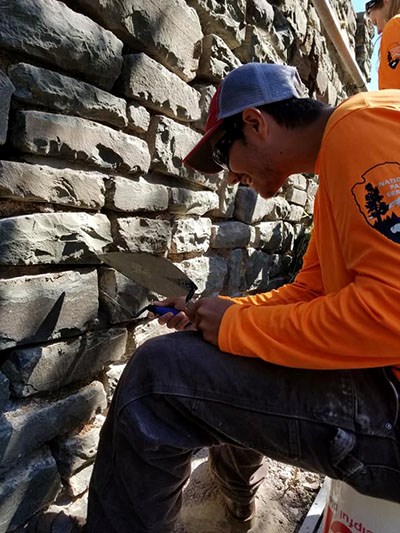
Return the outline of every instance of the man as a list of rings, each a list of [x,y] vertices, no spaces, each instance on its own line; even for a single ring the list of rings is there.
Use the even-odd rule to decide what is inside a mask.
[[[294,67],[249,63],[234,70],[222,81],[212,102],[204,137],[185,159],[186,164],[204,173],[227,169],[230,182],[250,185],[265,199],[275,194],[290,174],[315,171],[320,176],[312,238],[301,271],[293,283],[268,293],[240,298],[202,298],[185,310],[180,298],[163,301],[184,310],[176,316],[166,315],[159,320],[172,328],[184,329],[191,320],[198,331],[181,331],[149,341],[139,348],[124,372],[103,430],[90,490],[88,532],[171,532],[180,508],[182,487],[188,478],[192,453],[205,445],[211,448],[211,469],[224,498],[228,513],[239,522],[250,524],[254,511],[255,492],[264,474],[261,470],[262,455],[346,481],[361,493],[400,502],[400,470],[399,385],[395,366],[400,367],[400,280],[400,90],[353,95],[336,109],[302,97],[301,83]]]

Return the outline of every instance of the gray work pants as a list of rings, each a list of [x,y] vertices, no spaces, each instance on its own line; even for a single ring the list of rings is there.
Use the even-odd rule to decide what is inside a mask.
[[[87,533],[166,533],[172,530],[181,506],[181,491],[189,476],[191,455],[202,447],[211,447],[213,467],[221,490],[237,501],[249,501],[263,477],[260,468],[262,455],[334,478],[342,479],[362,493],[400,502],[400,458],[399,397],[398,382],[392,378],[389,368],[347,371],[320,371],[288,368],[271,364],[259,359],[230,355],[205,342],[198,332],[178,332],[150,340],[137,350],[123,373],[103,428],[89,492]]]

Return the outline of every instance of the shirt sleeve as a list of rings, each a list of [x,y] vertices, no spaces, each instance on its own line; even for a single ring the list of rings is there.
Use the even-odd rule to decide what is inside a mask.
[[[400,362],[399,340],[400,336],[400,322],[399,317],[400,285],[399,280],[400,262],[399,243],[394,242],[372,227],[361,213],[352,193],[352,187],[364,172],[378,161],[395,161],[400,151],[400,140],[392,142],[391,128],[387,124],[387,113],[381,121],[374,118],[367,109],[358,121],[355,114],[343,124],[336,127],[336,132],[325,144],[319,176],[324,176],[323,197],[320,208],[331,212],[335,232],[339,237],[341,247],[339,251],[351,279],[338,290],[319,295],[310,300],[278,304],[272,306],[234,305],[228,308],[223,317],[219,333],[219,348],[224,351],[244,356],[260,357],[270,362],[291,367],[317,369],[335,369],[376,367],[396,365]],[[318,240],[318,251],[322,245],[329,251],[330,242]]]
[[[400,89],[400,16],[396,16],[389,20],[385,26],[382,35],[380,47],[380,56],[378,74],[378,83],[379,89]]]

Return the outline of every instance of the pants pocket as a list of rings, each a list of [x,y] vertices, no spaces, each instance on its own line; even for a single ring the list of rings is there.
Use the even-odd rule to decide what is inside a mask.
[[[391,439],[380,439],[379,443],[375,440],[365,441],[361,447],[361,452],[354,433],[339,428],[330,445],[330,455],[336,478],[343,481],[362,494],[395,502],[400,503],[400,466],[398,444]],[[360,451],[363,461],[356,456]]]
[[[349,431],[338,428],[335,436],[330,445],[330,455],[333,466],[338,474],[338,478],[344,481],[357,474],[363,470],[364,465],[361,461],[351,454],[356,444],[356,438],[355,434]]]

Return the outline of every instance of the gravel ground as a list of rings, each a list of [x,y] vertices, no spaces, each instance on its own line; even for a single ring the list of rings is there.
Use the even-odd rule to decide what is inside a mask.
[[[294,533],[298,530],[322,483],[322,479],[319,475],[303,471],[300,469],[267,459],[270,474],[268,478],[260,488],[257,495],[257,521],[255,526],[248,531],[251,533]],[[232,529],[225,517],[222,499],[208,472],[207,459],[207,451],[203,450],[192,460],[192,475],[184,490],[183,505],[180,520],[174,533],[231,533]]]

